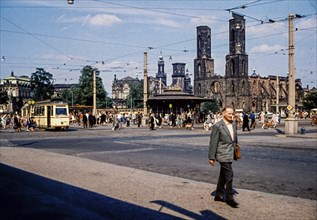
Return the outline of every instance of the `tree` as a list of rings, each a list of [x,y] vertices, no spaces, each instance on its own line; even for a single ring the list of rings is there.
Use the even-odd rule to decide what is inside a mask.
[[[220,107],[217,100],[213,100],[215,101],[205,102],[202,104],[202,111],[207,112],[209,111],[214,112],[214,113],[219,111],[220,109]]]
[[[81,75],[79,79],[79,85],[74,90],[74,95],[76,104],[91,106],[93,105],[93,71],[95,70],[96,72],[96,95],[97,107],[105,107],[107,103],[108,99],[106,99],[107,95],[107,94],[104,88],[102,80],[99,76],[99,75],[98,71],[93,68],[90,66],[84,66],[81,72]]]
[[[129,95],[127,97],[126,104],[128,107],[129,108],[138,108],[143,107],[143,102],[140,102],[140,100],[143,100],[143,84],[141,83],[137,83],[133,84],[130,84],[130,88]]]
[[[33,98],[35,101],[46,100],[51,98],[51,97],[54,93],[53,80],[53,76],[51,73],[47,72],[42,68],[36,68],[36,72],[32,73],[31,76],[31,86],[34,92],[34,94]]]
[[[310,93],[303,98],[303,105],[306,110],[310,110],[314,108],[317,108],[317,94],[316,92],[314,93]]]
[[[0,104],[8,104],[9,97],[8,96],[7,92],[3,89],[1,87],[0,92]]]

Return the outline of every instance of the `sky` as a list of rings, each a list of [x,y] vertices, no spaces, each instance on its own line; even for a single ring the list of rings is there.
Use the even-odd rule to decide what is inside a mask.
[[[316,53],[317,45],[317,0],[250,0],[246,1],[232,0],[99,0],[75,0],[73,5],[67,4],[67,0],[0,0],[0,79],[10,76],[12,70],[16,76],[26,75],[30,77],[38,68],[43,68],[53,75],[54,83],[78,83],[82,68],[87,65],[98,69],[106,90],[111,96],[111,87],[115,74],[118,80],[128,76],[143,79],[144,59],[144,52],[148,52],[148,75],[154,77],[158,70],[157,61],[162,54],[165,64],[165,71],[167,75],[167,84],[171,85],[172,63],[185,63],[190,75],[194,73],[194,60],[197,55],[196,27],[205,25],[211,27],[211,54],[215,64],[215,73],[223,76],[225,71],[225,57],[229,51],[228,37],[229,23],[233,12],[243,15],[246,20],[246,51],[249,56],[249,76],[255,71],[262,76],[274,75],[281,76],[288,76],[288,38],[289,29],[288,18],[289,14],[299,15],[294,20],[294,46],[295,78],[301,78],[303,87],[317,87],[317,57]]]

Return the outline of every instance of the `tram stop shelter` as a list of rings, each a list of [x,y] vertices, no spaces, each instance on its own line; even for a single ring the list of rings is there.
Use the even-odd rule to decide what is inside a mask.
[[[201,103],[206,102],[213,101],[212,99],[208,99],[194,96],[194,95],[186,93],[180,92],[169,92],[171,91],[161,94],[157,94],[153,96],[148,98],[147,103],[148,111],[151,112],[158,113],[162,113],[164,114],[173,112],[176,113],[192,110],[200,110],[200,107]]]

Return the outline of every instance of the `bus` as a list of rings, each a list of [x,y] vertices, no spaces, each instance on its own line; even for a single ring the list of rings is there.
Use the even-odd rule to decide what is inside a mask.
[[[39,101],[32,105],[27,104],[22,107],[21,115],[24,123],[28,120],[28,119],[33,118],[36,124],[36,127],[45,129],[68,130],[69,128],[69,111],[68,104],[61,101],[56,101],[46,100],[44,101]]]

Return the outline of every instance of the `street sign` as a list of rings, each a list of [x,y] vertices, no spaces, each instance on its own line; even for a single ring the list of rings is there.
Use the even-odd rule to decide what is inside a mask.
[[[293,108],[291,105],[288,105],[287,108],[290,112]]]

